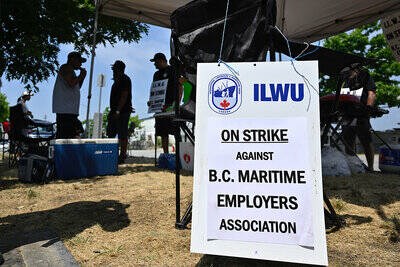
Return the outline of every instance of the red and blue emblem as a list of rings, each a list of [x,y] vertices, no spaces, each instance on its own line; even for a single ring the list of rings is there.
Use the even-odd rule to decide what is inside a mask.
[[[222,74],[213,78],[209,83],[208,102],[209,105],[212,110],[217,113],[226,115],[234,112],[238,110],[241,105],[242,99],[242,85],[237,77],[229,74]]]

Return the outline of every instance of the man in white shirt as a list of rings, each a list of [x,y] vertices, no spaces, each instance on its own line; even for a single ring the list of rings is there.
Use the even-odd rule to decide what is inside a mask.
[[[26,90],[27,91],[24,91],[22,95],[18,99],[18,100],[17,104],[21,104],[24,115],[28,116],[32,118],[33,116],[31,112],[29,110],[27,106],[26,102],[30,100],[33,95],[30,91]]]
[[[87,72],[82,66],[82,63],[86,62],[86,59],[82,57],[79,52],[74,51],[68,54],[68,58],[67,63],[61,66],[57,76],[53,91],[53,100],[52,107],[53,113],[56,113],[56,117],[57,129],[56,138],[60,139],[77,138],[83,131],[82,123],[78,120],[80,101],[80,89],[86,76]],[[80,74],[76,77],[75,70],[80,70]]]

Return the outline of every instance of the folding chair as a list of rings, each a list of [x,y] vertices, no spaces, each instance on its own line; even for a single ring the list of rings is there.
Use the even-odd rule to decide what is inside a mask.
[[[9,168],[13,168],[17,166],[20,158],[27,153],[42,155],[47,157],[47,153],[50,139],[54,139],[53,123],[46,122],[38,120],[33,120],[24,115],[21,104],[17,104],[17,105],[10,107],[10,128],[9,141],[10,139],[9,148]],[[50,134],[44,137],[40,135],[39,127],[46,127],[51,128]]]

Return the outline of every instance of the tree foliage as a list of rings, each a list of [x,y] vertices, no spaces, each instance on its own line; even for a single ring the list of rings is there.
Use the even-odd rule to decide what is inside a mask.
[[[390,49],[387,44],[385,37],[382,32],[380,22],[376,22],[356,29],[352,31],[340,34],[326,39],[324,43],[324,47],[343,52],[350,53],[363,57],[378,59],[374,66],[367,66],[376,84],[377,90],[377,104],[387,104],[391,106],[399,105],[400,103],[396,98],[400,95],[399,79],[400,73],[400,63],[396,61]],[[334,91],[336,86],[336,80],[324,77],[321,82],[322,92],[326,94]]]
[[[93,34],[95,14],[94,0],[1,0],[0,6],[1,16],[0,53],[0,78],[5,71],[6,80],[20,80],[28,88],[38,90],[36,84],[46,80],[50,75],[54,75],[59,64],[57,57],[61,44],[72,44],[76,50],[88,54],[93,41]],[[120,41],[129,42],[138,42],[143,34],[147,34],[147,25],[137,22],[106,16],[99,14],[97,44],[109,44],[113,45]]]
[[[0,94],[0,123],[6,120],[9,116],[9,104],[5,95],[1,93]]]

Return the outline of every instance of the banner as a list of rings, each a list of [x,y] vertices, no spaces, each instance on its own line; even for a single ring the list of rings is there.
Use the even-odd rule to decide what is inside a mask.
[[[234,75],[225,66],[212,63],[198,64],[197,82],[196,123],[196,134],[191,251],[198,253],[324,265],[327,265],[327,259],[323,203],[320,145],[318,66],[316,61],[301,62],[280,62],[228,63],[240,75]]]
[[[165,80],[160,80],[152,82],[151,88],[150,91],[149,104],[148,113],[157,113],[162,112],[162,109],[165,103],[165,99],[166,91],[168,83],[168,79],[163,79]]]

